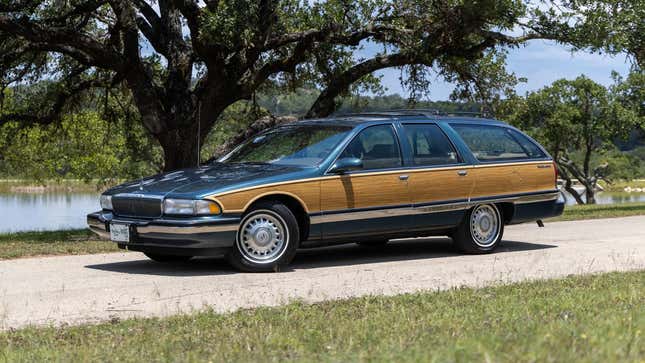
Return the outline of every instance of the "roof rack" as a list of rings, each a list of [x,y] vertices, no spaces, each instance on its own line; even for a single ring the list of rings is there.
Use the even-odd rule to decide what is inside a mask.
[[[468,116],[482,118],[486,117],[487,115],[481,112],[465,111],[446,112],[435,109],[393,109],[391,110],[369,112],[347,113],[339,114],[335,116],[342,117],[386,117],[409,116]]]

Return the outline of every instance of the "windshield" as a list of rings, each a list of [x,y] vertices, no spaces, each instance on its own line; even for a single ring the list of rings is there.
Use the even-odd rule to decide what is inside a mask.
[[[338,143],[342,141],[350,131],[352,127],[332,125],[295,125],[280,127],[257,136],[244,143],[218,161],[229,163],[249,163],[254,162],[286,165],[309,166],[316,166],[324,160]]]

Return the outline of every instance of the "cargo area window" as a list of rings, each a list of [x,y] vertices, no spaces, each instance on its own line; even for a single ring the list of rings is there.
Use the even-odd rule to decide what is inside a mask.
[[[414,165],[421,166],[430,166],[454,164],[460,161],[456,151],[445,134],[441,130],[437,125],[431,124],[404,124],[403,128],[412,151],[412,161]]]
[[[357,158],[362,160],[363,164],[363,169],[382,169],[398,167],[402,165],[398,142],[391,125],[379,125],[369,127],[360,132],[347,146],[338,159],[345,158]]]
[[[458,133],[477,159],[485,162],[496,161],[523,160],[541,158],[545,157],[544,153],[526,137],[520,133],[508,128],[490,125],[458,124],[451,124],[452,128]]]

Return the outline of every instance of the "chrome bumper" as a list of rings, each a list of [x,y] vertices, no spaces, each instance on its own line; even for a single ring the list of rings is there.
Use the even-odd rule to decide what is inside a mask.
[[[146,251],[147,249],[158,248],[189,249],[194,250],[230,247],[234,245],[236,235],[240,220],[239,216],[226,216],[183,218],[161,218],[150,220],[116,217],[110,212],[100,211],[86,215],[89,229],[100,237],[106,239],[110,238],[109,225],[113,223],[126,224],[130,226],[131,236],[131,242],[122,245],[129,249]]]

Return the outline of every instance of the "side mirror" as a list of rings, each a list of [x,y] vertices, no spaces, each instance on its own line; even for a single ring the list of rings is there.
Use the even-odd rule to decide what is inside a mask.
[[[333,164],[329,170],[330,173],[341,174],[346,173],[344,172],[355,170],[359,170],[363,168],[363,164],[361,159],[351,157],[349,158],[343,158],[338,160]]]

